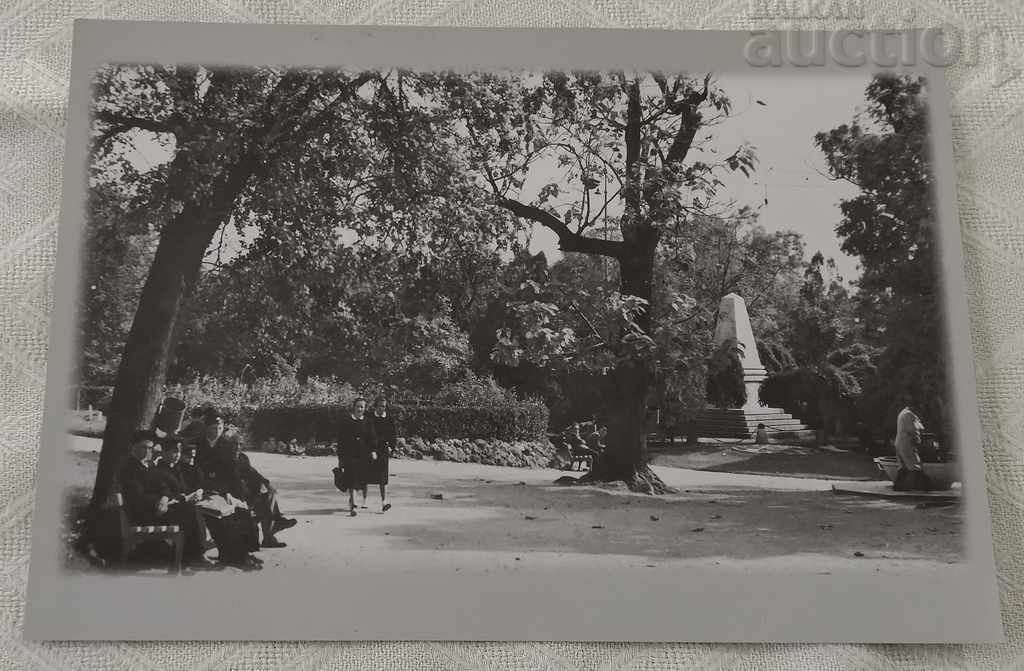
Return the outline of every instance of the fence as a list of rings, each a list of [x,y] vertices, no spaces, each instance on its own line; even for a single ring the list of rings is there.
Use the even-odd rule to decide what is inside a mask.
[[[112,396],[113,390],[113,386],[99,386],[73,385],[69,387],[69,394],[68,398],[69,404],[75,411],[103,409],[104,411]]]

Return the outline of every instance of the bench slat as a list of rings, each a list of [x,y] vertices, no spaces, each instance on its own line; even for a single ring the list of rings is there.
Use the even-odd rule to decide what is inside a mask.
[[[144,534],[167,533],[178,533],[181,528],[177,525],[149,525],[147,526],[130,526],[129,531],[133,533]]]

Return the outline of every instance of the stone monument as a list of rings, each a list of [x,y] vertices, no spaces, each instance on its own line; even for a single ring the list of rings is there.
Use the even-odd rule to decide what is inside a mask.
[[[782,409],[760,406],[758,399],[760,385],[767,377],[767,372],[761,362],[744,299],[733,292],[723,297],[719,305],[714,340],[716,348],[727,340],[735,340],[742,351],[743,378],[748,398],[741,408],[706,408],[697,415],[697,431],[700,436],[717,437],[747,438],[756,431],[758,424],[765,424],[770,437],[787,437],[799,431],[805,431],[808,427]]]

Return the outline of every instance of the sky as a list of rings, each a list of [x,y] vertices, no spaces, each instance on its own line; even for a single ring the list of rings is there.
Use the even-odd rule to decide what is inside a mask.
[[[732,116],[707,131],[710,137],[704,150],[716,149],[719,157],[729,154],[744,142],[754,146],[758,160],[757,168],[749,178],[737,172],[718,175],[726,183],[720,194],[721,201],[734,201],[737,208],[747,204],[758,210],[760,224],[770,231],[792,230],[803,235],[808,258],[817,251],[835,260],[840,276],[849,281],[859,277],[858,260],[843,253],[833,229],[840,220],[839,201],[857,194],[854,186],[828,179],[822,153],[813,144],[814,134],[851,121],[856,111],[864,106],[864,92],[871,76],[857,71],[826,76],[819,70],[812,74],[780,75],[766,70],[753,75],[718,75],[715,80],[733,102]],[[128,153],[139,168],[144,170],[170,159],[170,154],[142,132],[131,138],[135,148]],[[533,252],[544,251],[551,263],[561,257],[554,234],[538,224],[533,230],[530,247]],[[523,195],[527,200],[544,184],[558,179],[555,172],[542,165],[534,165],[526,182]],[[228,240],[228,246],[239,247],[242,241]],[[702,158],[712,162],[716,157],[708,154]]]
[[[721,200],[759,208],[759,223],[770,231],[792,230],[803,235],[807,248],[807,259],[816,251],[835,260],[840,276],[849,281],[860,275],[857,259],[842,253],[834,228],[840,220],[839,201],[857,194],[851,184],[829,180],[822,152],[813,145],[814,134],[852,121],[855,111],[865,105],[864,92],[871,75],[850,73],[826,77],[819,71],[812,75],[771,76],[767,70],[764,75],[744,76],[719,75],[718,84],[729,96],[733,104],[732,117],[708,130],[712,137],[706,147],[719,149],[719,156],[730,153],[743,142],[754,145],[758,159],[757,170],[748,178],[737,172],[721,178],[726,185],[721,192]],[[559,257],[556,235],[538,225],[532,233],[531,252],[544,251],[552,261]]]

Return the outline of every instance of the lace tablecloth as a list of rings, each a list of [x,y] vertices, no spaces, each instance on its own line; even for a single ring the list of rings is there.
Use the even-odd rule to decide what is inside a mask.
[[[806,3],[721,0],[572,0],[509,2],[505,0],[295,0],[275,4],[261,0],[5,0],[0,3],[0,275],[0,492],[0,669],[190,669],[472,669],[912,669],[1024,669],[1024,556],[1019,552],[1024,524],[1024,225],[1018,214],[1024,210],[1024,76],[1021,66],[1024,7],[1007,0]],[[59,205],[64,114],[73,18],[146,19],[150,20],[563,27],[698,28],[722,29],[950,26],[962,47],[960,61],[949,69],[959,200],[991,510],[1007,643],[999,646],[856,646],[556,644],[510,643],[114,643],[38,644],[22,640],[21,625],[28,569],[33,482],[43,401],[47,329]],[[817,6],[832,7],[831,16],[810,18]],[[779,6],[790,7],[789,18],[778,16]]]

